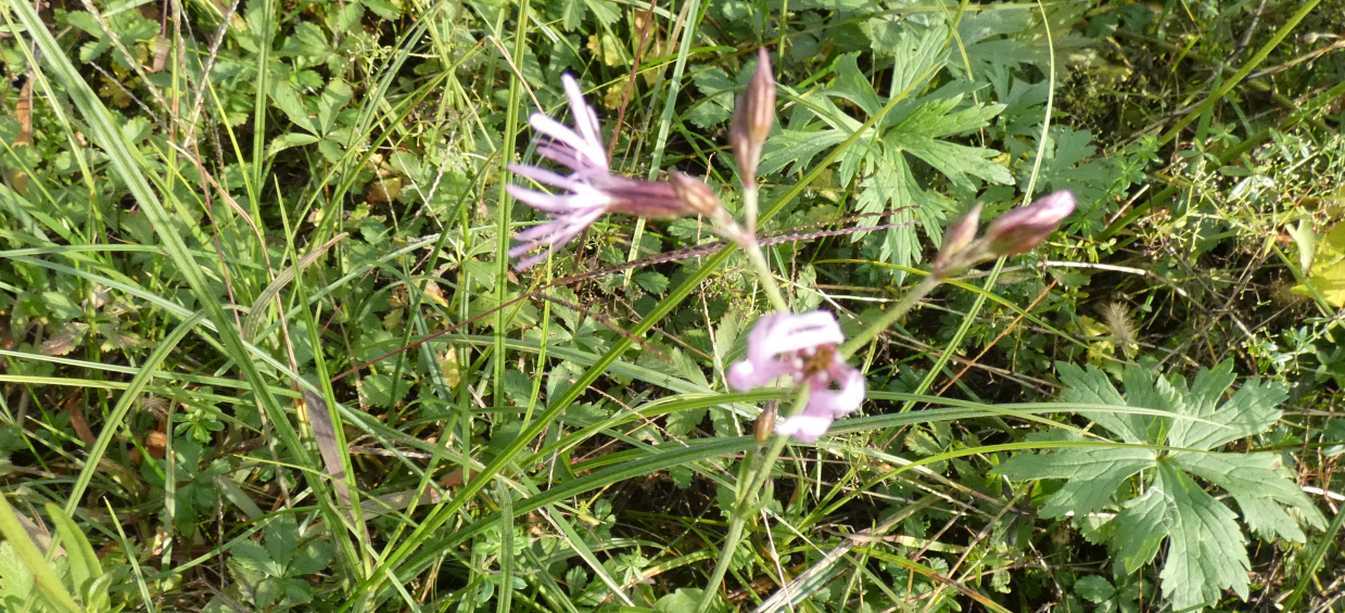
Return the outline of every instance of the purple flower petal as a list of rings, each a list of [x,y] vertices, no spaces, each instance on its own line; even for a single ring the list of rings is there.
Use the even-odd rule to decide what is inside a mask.
[[[606,170],[607,166],[605,154],[600,145],[586,141],[578,134],[568,127],[540,113],[534,113],[529,120],[531,127],[551,138],[559,143],[572,148],[584,163]]]
[[[808,443],[814,442],[828,431],[833,419],[829,417],[806,414],[797,415],[778,421],[775,429],[776,433],[785,436],[791,436],[796,440]]]
[[[567,73],[562,75],[562,82],[577,129],[587,143],[593,146],[601,155],[593,159],[596,161],[600,160],[604,170],[607,166],[607,161],[600,133],[600,127],[595,111],[585,102],[578,84],[572,76]]]
[[[725,377],[733,389],[746,390],[765,385],[779,377],[787,375],[797,384],[806,381],[809,385],[809,396],[802,413],[783,420],[776,427],[777,433],[791,436],[801,441],[812,442],[825,433],[834,419],[855,411],[861,405],[866,393],[865,381],[861,372],[845,363],[834,351],[845,339],[832,313],[815,311],[806,314],[774,313],[760,318],[749,335],[746,359],[733,363]]]
[[[545,185],[572,190],[584,184],[581,182],[538,167],[519,164],[511,164],[507,167],[513,174],[528,178]]]
[[[833,367],[830,383],[834,383],[839,389],[832,389],[828,387],[814,387],[810,389],[811,393],[804,413],[827,414],[833,417],[841,417],[857,409],[865,398],[865,381],[863,376],[858,370],[843,363],[839,363],[839,368]]]

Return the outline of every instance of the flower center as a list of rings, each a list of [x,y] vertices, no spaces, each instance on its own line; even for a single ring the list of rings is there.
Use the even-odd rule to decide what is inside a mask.
[[[812,351],[810,355],[802,355],[803,361],[803,365],[802,369],[806,377],[811,377],[815,375],[828,372],[835,359],[836,346],[832,344],[817,345]]]

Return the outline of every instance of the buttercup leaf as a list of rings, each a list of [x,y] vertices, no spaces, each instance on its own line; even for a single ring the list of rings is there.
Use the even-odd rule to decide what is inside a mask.
[[[1237,453],[1216,451],[1221,445],[1270,430],[1280,416],[1278,405],[1288,396],[1280,385],[1251,379],[1228,397],[1235,376],[1230,362],[1200,370],[1189,386],[1181,376],[1166,377],[1134,365],[1123,372],[1124,394],[1119,392],[1101,369],[1058,364],[1063,401],[1085,404],[1126,406],[1169,412],[1171,417],[1115,412],[1093,413],[1097,426],[1126,444],[1063,449],[1011,458],[995,469],[1000,475],[1019,480],[1062,479],[1066,482],[1043,502],[1042,516],[1081,518],[1109,508],[1116,512],[1110,545],[1127,572],[1133,572],[1153,561],[1166,541],[1166,553],[1160,574],[1162,593],[1174,610],[1193,610],[1212,605],[1228,589],[1247,600],[1250,564],[1246,551],[1246,537],[1237,523],[1238,514],[1208,492],[1202,482],[1225,490],[1236,503],[1244,521],[1261,538],[1305,542],[1302,525],[1325,528],[1325,519],[1294,481],[1276,453]],[[1152,439],[1165,431],[1165,447]]]

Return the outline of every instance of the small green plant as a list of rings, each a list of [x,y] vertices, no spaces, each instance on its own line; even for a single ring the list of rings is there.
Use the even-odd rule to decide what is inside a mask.
[[[306,578],[327,568],[333,558],[332,545],[320,538],[313,538],[313,529],[302,531],[291,516],[281,516],[265,526],[260,544],[246,539],[231,548],[228,566],[238,592],[231,596],[254,610],[281,611],[311,604],[315,598],[313,587]],[[212,604],[222,607],[227,599],[222,596]]]
[[[1104,443],[1015,456],[998,467],[997,473],[1015,480],[1065,479],[1064,484],[1046,498],[1041,513],[1051,518],[1073,517],[1077,522],[1096,513],[1112,515],[1103,529],[1118,562],[1130,573],[1153,561],[1165,541],[1168,545],[1162,575],[1162,593],[1174,609],[1185,610],[1213,605],[1224,589],[1232,589],[1245,601],[1249,594],[1247,539],[1236,521],[1236,514],[1197,482],[1197,478],[1225,490],[1237,504],[1248,527],[1263,538],[1302,543],[1306,539],[1300,523],[1320,529],[1326,525],[1324,517],[1298,487],[1277,452],[1216,452],[1231,442],[1268,431],[1282,416],[1278,406],[1288,396],[1280,384],[1250,379],[1225,400],[1235,378],[1231,362],[1226,361],[1211,369],[1200,369],[1189,386],[1181,375],[1166,377],[1139,366],[1128,367],[1123,374],[1124,396],[1100,369],[1061,363],[1057,367],[1065,389],[1061,399],[1068,403],[1132,407],[1170,412],[1172,417],[1120,412],[1098,412],[1095,424],[1118,438],[1122,446]]]

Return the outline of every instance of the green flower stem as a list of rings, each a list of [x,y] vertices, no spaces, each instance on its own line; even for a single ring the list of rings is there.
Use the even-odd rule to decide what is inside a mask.
[[[839,353],[843,358],[847,358],[859,348],[876,337],[905,315],[911,308],[945,280],[943,276],[931,273],[923,279],[904,296],[896,305],[884,312],[873,322],[861,332],[848,340],[839,349]]]
[[[776,281],[771,272],[762,250],[756,240],[754,235],[749,235],[743,247],[754,269],[761,281],[774,309],[781,312],[786,312],[790,310]]]
[[[788,442],[789,436],[774,435],[765,453],[749,452],[746,462],[751,466],[745,478],[739,480],[734,505],[729,522],[728,532],[709,580],[705,587],[697,607],[696,612],[707,612],[732,561],[733,555],[742,539],[747,520],[754,516],[759,502],[759,495],[769,477],[774,464]],[[803,384],[799,388],[793,405],[788,412],[780,417],[786,418],[800,412],[806,404],[809,394],[809,385]]]
[[[756,233],[756,226],[758,210],[759,191],[755,183],[744,185],[743,194],[743,204],[745,225],[749,235],[755,237]]]
[[[748,256],[754,270],[760,279],[774,309],[781,312],[788,312],[790,309],[773,275],[757,240],[755,230],[757,211],[758,191],[754,186],[744,188],[743,196],[745,231],[739,228],[725,228],[725,235],[730,236]]]

